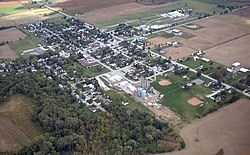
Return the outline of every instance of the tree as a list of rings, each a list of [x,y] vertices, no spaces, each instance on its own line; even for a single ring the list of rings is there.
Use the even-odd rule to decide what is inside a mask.
[[[200,71],[199,69],[197,72],[197,77],[200,77],[202,73],[201,69]]]

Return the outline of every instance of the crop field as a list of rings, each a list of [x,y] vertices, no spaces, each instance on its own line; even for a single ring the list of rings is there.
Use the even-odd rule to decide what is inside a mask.
[[[235,40],[233,40],[224,44],[211,48],[205,51],[207,53],[206,56],[206,57],[222,64],[230,67],[232,63],[237,62],[239,62],[243,65],[241,66],[250,67],[250,51],[249,53],[250,45],[250,36],[249,34],[245,36]]]
[[[120,22],[124,22],[127,20],[126,17],[127,16],[135,16],[131,14],[138,14],[139,16],[143,15],[143,14],[145,11],[157,8],[161,8],[165,6],[167,6],[170,4],[156,5],[152,5],[154,6],[148,5],[143,5],[135,3],[128,3],[130,4],[126,4],[115,6],[110,7],[96,10],[79,16],[80,19],[96,24],[99,26],[108,26],[120,23]],[[135,20],[138,20],[138,18],[135,18]],[[141,15],[139,14],[142,13]],[[115,15],[114,13],[115,11]]]
[[[196,36],[190,39],[182,41],[183,44],[197,50],[205,50],[224,43],[238,38],[247,34],[250,32],[250,27],[246,23],[245,18],[237,17],[239,16],[229,15],[223,15],[225,16],[220,16],[215,18],[211,18],[206,20],[199,21],[194,23],[195,24],[205,27],[205,28],[194,31],[194,30],[187,29],[183,27],[179,28],[181,30],[192,34]]]
[[[34,106],[30,99],[20,95],[15,95],[11,97],[10,98],[7,102],[0,105],[0,152],[3,151],[10,150],[18,147],[22,144],[26,143],[31,139],[40,134],[40,130],[37,125],[32,122],[32,117]]]
[[[1,58],[8,59],[13,59],[11,60],[18,58],[18,55],[7,45],[2,45],[4,46],[0,46],[0,60]]]
[[[101,0],[103,1],[95,0],[83,0],[85,1],[79,0],[69,0],[61,3],[59,3],[54,7],[58,7],[66,9],[66,13],[73,14],[78,13],[82,13],[87,11],[91,11],[94,10],[108,7],[118,5],[129,3],[132,1],[130,0]]]
[[[12,42],[17,41],[23,39],[25,39],[27,35],[25,34],[21,31],[15,28],[10,28],[8,29],[0,30],[0,42]]]
[[[194,85],[189,89],[184,89],[180,87],[188,82],[189,81],[181,78],[181,77],[174,75],[170,73],[168,76],[170,81],[172,82],[172,84],[168,86],[161,86],[158,82],[160,81],[159,80],[153,83],[154,88],[164,94],[164,98],[163,99],[162,104],[168,107],[175,112],[181,115],[184,120],[190,120],[203,115],[209,111],[211,109],[215,108],[217,105],[212,101],[204,97],[206,94],[211,93],[211,89],[201,86]],[[199,99],[204,99],[205,101],[205,105],[203,106],[193,106],[188,103],[188,100],[193,99],[191,98],[195,97]]]
[[[250,129],[250,121],[249,123],[250,115],[250,101],[247,99],[241,99],[232,104],[217,111],[203,118],[195,120],[183,128],[180,132],[181,137],[183,138],[186,144],[186,148],[183,150],[170,153],[166,153],[166,155],[190,155],[211,154],[215,154],[221,149],[223,149],[225,155],[248,155],[250,151],[250,146],[249,148],[250,143],[249,139],[250,139],[249,133]],[[199,140],[198,142],[194,142],[197,137]]]

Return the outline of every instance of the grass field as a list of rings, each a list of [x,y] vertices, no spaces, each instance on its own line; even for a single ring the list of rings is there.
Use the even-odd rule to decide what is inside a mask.
[[[168,77],[172,83],[172,85],[165,87],[158,84],[158,83],[160,79],[159,77],[157,81],[153,83],[153,87],[157,90],[164,94],[164,98],[163,99],[162,104],[168,106],[172,110],[177,113],[181,115],[184,120],[190,120],[203,115],[209,111],[211,109],[216,107],[217,105],[212,101],[208,99],[205,99],[204,95],[211,93],[211,89],[201,86],[194,85],[189,88],[191,89],[184,89],[180,87],[188,82],[189,81],[171,73],[168,76]],[[194,97],[204,100],[206,104],[201,107],[199,106],[192,107],[187,101]]]
[[[201,60],[199,60],[193,61],[195,60],[191,57],[189,57],[189,59],[187,61],[183,62],[183,64],[193,69],[194,69],[198,68],[202,63],[203,67],[207,68],[208,66],[209,68],[209,63],[205,62]]]
[[[131,95],[127,94],[120,93],[112,89],[113,90],[103,92],[115,101],[118,101],[120,104],[123,100],[123,102],[127,102],[129,103],[128,105],[124,105],[124,109],[125,108],[132,110],[138,109],[139,110],[143,112],[149,113],[152,114],[152,112],[146,107],[141,103],[135,101]]]
[[[66,69],[66,71],[70,74],[74,75],[80,78],[82,76],[88,77],[92,77],[105,73],[109,72],[110,71],[106,68],[104,68],[97,66],[98,67],[88,68],[88,69],[82,66],[80,63],[76,62],[72,62],[72,63],[67,64],[62,67],[65,69]],[[76,71],[75,73],[73,72]]]
[[[38,46],[38,44],[44,44],[44,43],[40,38],[32,36],[29,36],[28,38],[18,41],[8,44],[11,49],[17,53],[20,54],[21,51],[22,53],[22,51],[34,48]]]

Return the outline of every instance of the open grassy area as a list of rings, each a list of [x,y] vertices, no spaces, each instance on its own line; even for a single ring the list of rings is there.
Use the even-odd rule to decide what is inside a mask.
[[[153,33],[147,36],[148,39],[158,37],[166,38],[170,38],[175,37],[175,35],[170,33],[164,32],[166,31],[160,31],[162,32],[154,33]]]
[[[149,113],[152,114],[152,112],[146,107],[141,103],[135,101],[131,95],[122,93],[116,91],[112,89],[108,91],[104,91],[105,94],[109,96],[110,96],[111,99],[114,99],[112,100],[119,103],[123,102],[127,102],[130,104],[126,105],[121,105],[128,109],[133,110],[137,109],[143,112]]]
[[[205,67],[209,67],[209,63],[205,62],[206,61],[198,60],[194,61],[194,60],[191,56],[187,61],[183,62],[183,64],[189,67],[194,69],[198,68],[201,64]]]
[[[105,73],[109,72],[109,70],[107,68],[99,66],[91,68],[88,68],[88,69],[82,66],[80,63],[76,62],[72,62],[72,63],[67,64],[62,67],[67,70],[68,73],[76,76],[79,78],[82,76],[88,77],[92,77]],[[75,73],[73,72],[76,71]]]
[[[40,39],[40,38],[33,36],[29,36],[28,38],[21,40],[11,43],[8,44],[11,49],[17,53],[20,54],[21,51],[22,53],[22,51],[34,48],[38,46],[38,44],[44,44],[43,40]]]
[[[24,10],[20,9],[17,9],[21,6],[10,6],[8,7],[0,8],[0,14],[8,15],[22,12]]]
[[[56,18],[49,19],[46,21],[56,24],[69,24],[69,22],[65,19],[63,17],[60,17]]]
[[[172,83],[172,85],[168,86],[162,86],[158,84],[158,83],[161,78],[158,78],[158,80],[152,84],[154,88],[164,94],[164,97],[162,101],[162,104],[168,106],[172,110],[177,113],[181,115],[184,120],[190,120],[196,118],[194,117],[199,117],[205,114],[211,109],[215,108],[218,105],[211,100],[205,98],[204,96],[212,92],[209,88],[208,88],[201,86],[194,85],[187,89],[181,88],[181,86],[185,84],[189,81],[171,73],[167,76]],[[195,97],[204,101],[206,105],[202,106],[192,106],[186,101],[194,97]]]

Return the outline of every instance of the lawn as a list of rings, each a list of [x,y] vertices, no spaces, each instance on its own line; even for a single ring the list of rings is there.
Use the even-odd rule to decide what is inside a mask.
[[[33,36],[29,36],[28,38],[14,42],[8,44],[11,49],[17,53],[20,54],[22,51],[30,49],[37,47],[38,47],[38,44],[44,44],[43,40],[40,39],[40,38]]]
[[[203,67],[207,68],[205,67],[209,67],[209,63],[205,62],[206,61],[198,60],[194,61],[193,57],[189,57],[187,61],[183,62],[183,64],[193,69],[194,69],[198,68],[202,63]]]
[[[10,6],[8,7],[0,8],[0,14],[8,15],[22,12],[24,10],[18,9],[20,6]]]
[[[114,99],[112,100],[119,103],[123,102],[127,102],[130,104],[126,105],[120,105],[123,106],[128,109],[133,110],[137,109],[143,112],[149,113],[152,114],[152,112],[146,107],[141,103],[135,101],[131,95],[122,93],[116,91],[112,89],[108,91],[104,91],[104,93],[109,96],[110,96],[111,99]]]
[[[149,34],[147,37],[148,39],[158,37],[167,38],[171,38],[176,36],[170,33],[164,32],[166,31],[161,31],[161,32]]]
[[[60,24],[69,24],[69,22],[65,19],[63,17],[60,17],[56,18],[49,19],[46,21],[53,23],[57,25]]]
[[[71,62],[71,63],[64,65],[63,68],[66,69],[67,72],[71,75],[71,74],[77,76],[79,78],[83,76],[88,77],[92,77],[105,73],[109,72],[109,70],[108,69],[104,67],[104,68],[99,66],[91,68],[88,68],[88,69],[82,66],[80,63],[76,62]],[[75,73],[73,72],[76,71]]]
[[[189,81],[171,73],[168,76],[168,77],[172,83],[172,85],[165,87],[158,84],[158,83],[160,79],[159,77],[158,80],[152,84],[154,88],[164,94],[164,97],[162,101],[162,104],[169,107],[170,109],[179,114],[185,120],[191,120],[197,117],[203,116],[204,114],[208,113],[209,110],[214,108],[218,105],[211,100],[205,98],[204,96],[212,92],[209,88],[208,88],[201,86],[194,85],[189,88],[191,89],[185,89],[181,88],[182,85],[187,83]],[[192,106],[186,101],[194,97],[204,100],[206,104],[202,107],[198,106]]]

